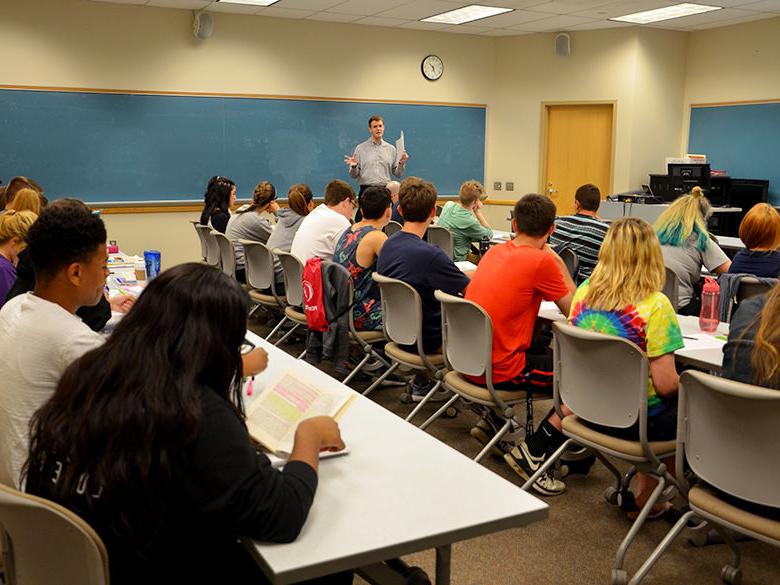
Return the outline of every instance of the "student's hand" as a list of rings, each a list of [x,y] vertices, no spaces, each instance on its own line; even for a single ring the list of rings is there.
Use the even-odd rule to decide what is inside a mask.
[[[472,208],[475,213],[482,209],[484,205],[483,204],[481,200],[477,199],[474,203]]]
[[[268,362],[268,353],[262,348],[256,348],[251,351],[242,355],[242,370],[244,376],[249,376],[257,374],[266,369]]]
[[[119,295],[109,300],[109,304],[113,312],[127,313],[135,303],[136,299],[135,297],[127,295]]]
[[[325,416],[319,416],[304,420],[297,426],[295,439],[296,445],[300,440],[304,443],[314,441],[317,446],[319,451],[340,451],[344,449],[345,445],[341,437],[339,428],[337,423],[333,418]]]
[[[354,167],[358,165],[358,161],[356,155],[351,155],[353,156],[345,156],[344,161],[347,164],[351,167]]]
[[[399,160],[399,165],[403,166],[408,159],[409,157],[406,151],[404,151]]]
[[[280,207],[277,201],[274,200],[269,204],[268,211],[273,214],[275,214],[279,211]]]

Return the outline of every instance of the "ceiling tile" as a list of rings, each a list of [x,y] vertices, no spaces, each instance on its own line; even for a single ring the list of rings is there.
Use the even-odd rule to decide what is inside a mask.
[[[374,26],[395,27],[410,22],[409,20],[394,18],[386,18],[379,16],[371,16],[362,18],[353,22],[356,24]]]
[[[727,26],[768,18],[777,17],[778,15],[774,13],[767,13],[753,12],[748,16],[742,16],[737,18],[686,25],[685,30],[701,30]]]
[[[569,14],[573,12],[590,9],[610,3],[610,0],[553,0],[533,6],[533,11],[560,14]]]
[[[503,37],[510,36],[518,36],[532,34],[534,33],[503,28],[501,29],[492,29],[479,34],[482,36]]]
[[[262,16],[284,18],[302,19],[315,13],[315,10],[301,10],[282,7],[277,7],[275,4],[264,9],[257,13]]]
[[[399,26],[399,28],[418,30],[439,31],[449,25],[438,23],[432,23],[426,22],[412,21],[405,24]]]
[[[306,18],[308,20],[313,20],[344,23],[353,22],[361,17],[361,15],[353,14],[342,14],[327,12],[317,12]]]
[[[192,10],[201,10],[211,4],[213,0],[149,0],[147,5],[150,6],[170,8],[176,8]]]
[[[345,0],[280,0],[274,7],[297,9],[304,10],[313,10],[318,11],[327,10],[335,5],[343,3]]]
[[[205,9],[206,11],[217,12],[243,14],[254,14],[264,9],[266,7],[255,5],[249,5],[235,4],[219,2],[214,2]]]
[[[567,26],[564,30],[569,31],[575,31],[594,30],[616,28],[620,28],[636,26],[635,24],[608,20],[602,20],[600,21],[592,21],[576,25]]]
[[[388,2],[388,0],[348,0],[329,9],[328,12],[335,13],[359,15],[367,16],[376,14],[387,10],[395,5],[398,6],[410,3],[410,0],[397,0],[394,2]]]
[[[634,13],[668,6],[680,3],[678,0],[622,0],[620,1],[613,1],[603,5],[583,10],[573,11],[571,14],[597,19],[603,19],[616,17]]]
[[[418,0],[411,3],[406,3],[393,7],[381,12],[381,16],[385,16],[410,20],[418,20],[453,10],[458,7],[441,0]],[[388,1],[387,5],[392,4]]]
[[[512,27],[517,30],[522,30],[536,32],[555,32],[566,29],[567,27],[590,23],[594,21],[591,19],[569,15],[558,15],[546,19],[530,22]]]
[[[741,9],[749,10],[753,10],[763,12],[780,12],[780,0],[762,0],[764,1],[752,2],[748,4],[740,5]]]
[[[550,18],[552,14],[521,10],[517,10],[513,12],[501,14],[476,21],[482,26],[488,26],[494,28],[504,28],[543,19]]]
[[[465,24],[463,25],[449,25],[441,31],[445,32],[464,34],[472,34],[477,35],[490,30],[489,28],[476,26],[470,26]]]

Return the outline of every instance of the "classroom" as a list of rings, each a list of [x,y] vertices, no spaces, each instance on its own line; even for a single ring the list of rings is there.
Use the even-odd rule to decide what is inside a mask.
[[[0,141],[0,181],[19,174],[40,181],[50,201],[75,196],[99,212],[109,239],[130,256],[158,249],[163,269],[207,260],[193,226],[200,219],[208,177],[227,176],[236,181],[236,204],[251,203],[256,183],[273,181],[283,208],[292,183],[310,182],[315,202],[327,201],[326,183],[338,178],[359,189],[343,161],[368,135],[368,116],[384,116],[384,139],[393,145],[403,130],[408,156],[404,176],[419,176],[438,186],[437,203],[457,202],[459,185],[473,178],[484,186],[481,213],[494,231],[510,232],[517,201],[527,193],[548,193],[561,215],[573,212],[575,186],[553,183],[550,166],[556,160],[575,166],[576,151],[556,159],[552,113],[579,108],[608,111],[599,169],[587,176],[599,177],[601,197],[638,192],[656,175],[667,174],[667,159],[709,154],[711,166],[741,179],[769,180],[766,202],[780,209],[779,134],[780,88],[780,0],[718,0],[718,10],[644,25],[609,20],[622,15],[676,4],[670,0],[500,0],[483,3],[508,9],[504,14],[458,26],[421,20],[468,4],[459,0],[280,0],[269,4],[204,0],[6,0],[0,3]],[[626,558],[627,575],[614,575],[614,551],[631,525],[623,511],[605,503],[603,494],[613,475],[597,462],[590,474],[566,478],[567,491],[524,516],[491,520],[491,530],[453,524],[447,544],[423,533],[415,538],[428,546],[390,546],[388,556],[422,567],[435,582],[476,585],[626,583],[675,522],[663,519],[645,524]],[[431,485],[469,473],[477,450],[469,431],[476,419],[468,409],[436,420],[423,435],[384,419],[362,402],[359,410],[420,448],[420,460],[410,466],[408,481],[430,476]],[[681,536],[664,552],[643,583],[716,583],[731,558],[727,545],[694,546]],[[404,505],[377,485],[377,499],[360,500],[361,512],[391,533],[402,518],[426,517],[425,506],[449,506],[451,516],[478,517],[476,502],[462,503],[456,493],[441,499],[421,487],[419,509],[413,503],[394,520],[381,499]],[[501,458],[486,454],[466,491],[489,487],[506,496],[506,511],[531,506],[516,476]],[[780,571],[774,546],[754,540],[741,542],[743,583],[776,584]],[[256,544],[253,555],[272,583],[292,583],[326,574],[278,568],[296,564],[281,548]],[[250,320],[248,339],[292,369],[308,342],[294,335],[282,351],[263,340],[277,323]],[[701,111],[730,111],[745,107],[747,124],[728,136],[710,133]],[[411,410],[394,387],[377,389],[371,400],[403,419]],[[336,487],[350,490],[349,481],[322,463],[320,490],[340,503]],[[424,76],[424,58],[433,55],[443,63],[443,75],[433,80]],[[306,527],[294,555],[318,546],[316,530]],[[438,473],[423,464],[456,452],[449,471]],[[533,429],[553,406],[552,400],[536,401]],[[410,450],[388,457],[388,470],[415,456]],[[324,385],[341,384],[312,366],[308,374]],[[69,151],[79,131],[95,137],[94,142]],[[365,462],[344,431],[350,461]],[[333,572],[361,567],[342,562],[322,561]],[[328,523],[334,514],[319,509],[308,522]],[[678,353],[678,362],[713,372],[702,363]],[[589,129],[571,141],[588,151]],[[354,583],[418,581],[387,581],[361,573]],[[501,506],[493,500],[483,504],[500,518]],[[416,425],[439,408],[428,403]],[[372,384],[363,380],[349,386],[361,392]],[[542,304],[542,311],[558,311],[550,302]],[[525,401],[515,406],[522,422]],[[295,175],[307,165],[317,172]],[[208,31],[193,32],[194,21]],[[258,374],[256,385],[271,379]]]

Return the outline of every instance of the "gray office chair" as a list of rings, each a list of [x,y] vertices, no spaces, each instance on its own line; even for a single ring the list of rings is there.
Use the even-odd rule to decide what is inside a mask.
[[[273,345],[279,346],[301,326],[308,328],[306,316],[303,310],[304,301],[302,280],[304,265],[298,257],[289,252],[277,248],[272,251],[279,259],[282,265],[285,285],[286,305],[284,312],[285,316],[295,324],[288,332]],[[305,354],[305,350],[297,357],[300,358]]]
[[[512,406],[525,401],[530,418],[527,422],[533,423],[532,396],[524,392],[495,390],[492,381],[492,354],[493,326],[489,316],[481,307],[470,301],[435,290],[435,298],[441,302],[442,311],[443,353],[447,370],[443,382],[444,387],[455,394],[419,428],[424,429],[461,398],[468,402],[478,404],[499,413],[506,422],[495,436],[473,459],[478,462],[511,430],[513,420],[519,425]],[[477,384],[465,378],[464,374],[477,377],[485,376],[486,384]]]
[[[674,271],[667,267],[665,269],[665,283],[662,292],[670,301],[676,313],[679,305],[679,288],[680,284],[679,279]]]
[[[223,272],[224,273],[232,278],[235,278],[236,261],[235,256],[235,251],[232,243],[226,235],[216,230],[211,230],[210,234],[215,239],[219,253],[220,261],[220,266]]]
[[[240,239],[238,244],[243,246],[245,254],[245,271],[250,299],[256,304],[256,308],[262,306],[273,312],[277,312],[282,315],[282,319],[264,339],[269,340],[274,336],[288,319],[283,313],[286,306],[286,297],[277,293],[276,287],[273,254],[264,243],[248,240]],[[270,295],[261,291],[268,290],[272,291]]]
[[[529,479],[522,487],[526,490],[557,461],[572,443],[593,449],[597,457],[615,476],[617,485],[606,490],[605,497],[612,504],[623,504],[630,499],[628,485],[636,470],[657,477],[658,483],[617,550],[611,576],[611,585],[626,585],[629,576],[624,568],[625,555],[655,504],[661,501],[662,493],[667,484],[677,485],[660,459],[672,456],[675,449],[675,441],[648,442],[647,437],[647,389],[649,373],[648,360],[640,348],[626,339],[578,328],[563,322],[554,322],[554,407],[562,419],[562,432],[568,439]],[[629,428],[639,420],[639,441],[632,441],[613,437],[588,426],[583,420],[599,425],[620,429]],[[624,478],[605,456],[614,457],[628,462],[634,466]],[[562,403],[566,404],[574,414],[563,418],[561,408]]]
[[[677,522],[636,574],[634,584],[644,577],[692,517],[699,518],[711,524],[734,553],[734,561],[722,568],[721,579],[727,583],[737,585],[741,579],[740,556],[735,540],[729,531],[734,531],[780,548],[780,489],[780,449],[776,449],[778,441],[777,423],[780,418],[780,392],[773,390],[736,382],[689,369],[680,378],[676,456],[677,479],[683,495],[687,497],[690,509]],[[685,478],[685,462],[695,474],[696,481],[690,485]],[[751,503],[775,511],[771,518],[761,514]]]
[[[419,295],[415,289],[407,283],[375,273],[371,277],[379,284],[382,303],[383,331],[389,341],[385,346],[385,354],[392,362],[391,366],[373,383],[362,394],[367,395],[377,387],[397,368],[402,365],[415,370],[425,372],[435,381],[432,388],[405,419],[410,422],[441,387],[445,371],[443,354],[425,354],[423,350],[422,337],[422,303]],[[417,353],[409,352],[401,348],[402,345],[416,346]]]
[[[198,224],[195,228],[205,243],[206,249],[206,261],[210,266],[220,267],[220,255],[218,246],[215,238],[211,234],[211,227]]]
[[[564,248],[559,254],[561,258],[564,262],[570,275],[575,282],[577,281],[579,272],[579,258],[575,252],[569,248]]]
[[[207,245],[206,241],[205,236],[202,231],[197,227],[200,225],[198,220],[189,220],[195,229],[200,244],[201,254],[201,259],[205,262],[207,258]]]
[[[109,585],[108,555],[101,539],[89,525],[70,511],[53,502],[20,492],[0,484],[0,533],[7,584],[12,585],[50,585],[54,583],[89,585]]]
[[[771,279],[761,280],[753,276],[740,275],[735,295],[730,299],[727,316],[727,321],[730,322],[733,315],[739,305],[743,300],[769,292],[777,282],[777,279]],[[721,275],[721,278],[725,276],[731,275]]]
[[[432,225],[427,228],[425,237],[428,242],[444,251],[451,260],[453,257],[453,243],[452,234],[445,228],[440,226]]]
[[[402,225],[396,221],[390,220],[384,228],[385,234],[389,237],[396,233],[402,229]]]

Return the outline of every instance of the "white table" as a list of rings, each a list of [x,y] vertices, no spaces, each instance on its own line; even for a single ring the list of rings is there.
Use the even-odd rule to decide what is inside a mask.
[[[599,209],[599,214],[602,218],[614,220],[623,217],[633,216],[643,219],[652,225],[664,211],[670,207],[669,203],[657,204],[632,203],[626,202],[605,200],[601,202]],[[734,213],[742,212],[742,208],[729,206],[727,207],[713,207],[711,211],[715,214]]]
[[[511,239],[515,236],[512,232],[497,230],[493,230],[493,236],[489,242],[494,245],[503,243]]]
[[[726,249],[736,250],[740,250],[744,248],[744,244],[739,237],[720,236],[716,236],[720,247]]]
[[[319,472],[319,487],[306,524],[297,540],[289,544],[265,544],[249,541],[244,543],[274,585],[283,585],[344,570],[358,568],[418,551],[437,548],[436,585],[449,584],[451,543],[546,519],[549,507],[543,502],[366,398],[358,394],[340,422],[343,437],[351,452],[347,456],[321,461]],[[292,368],[322,387],[341,385],[338,381],[305,362],[296,359],[248,332],[247,338],[270,353],[268,370],[255,378],[255,393],[281,369]]]

